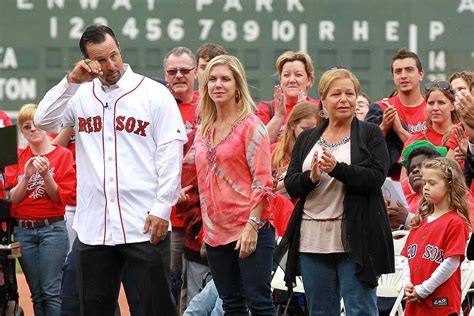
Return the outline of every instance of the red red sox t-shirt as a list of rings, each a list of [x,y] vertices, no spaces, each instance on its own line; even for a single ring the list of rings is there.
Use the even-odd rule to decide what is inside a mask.
[[[428,223],[427,219],[423,220],[421,226],[411,231],[401,254],[408,258],[410,273],[410,281],[415,286],[430,278],[432,274],[445,258],[453,256],[460,256],[463,262],[469,232],[468,228],[456,211],[451,211]],[[452,313],[458,313],[461,306],[461,284],[460,267],[456,271],[447,281],[442,284],[430,295],[419,302],[406,304],[406,315],[448,315]]]
[[[11,216],[18,219],[42,219],[64,215],[66,202],[73,194],[76,189],[76,180],[75,171],[73,167],[74,161],[71,151],[60,146],[56,146],[54,150],[44,156],[48,158],[50,166],[49,172],[57,184],[60,199],[60,203],[55,203],[48,195],[45,188],[43,177],[38,173],[34,173],[28,181],[26,194],[23,200],[18,204],[12,205]],[[31,151],[30,146],[20,151],[18,157],[18,164],[14,166],[10,166],[6,168],[6,186],[10,188],[16,186],[19,180],[24,174],[24,168],[27,161],[31,158],[35,156]]]

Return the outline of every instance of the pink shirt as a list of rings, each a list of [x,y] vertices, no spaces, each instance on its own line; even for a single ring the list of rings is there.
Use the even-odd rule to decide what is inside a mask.
[[[264,202],[264,209],[261,215],[261,221],[273,220],[273,213],[270,206],[273,195],[272,188],[271,159],[269,138],[265,127],[256,115],[250,114],[242,120],[234,124],[230,133],[215,148],[211,148],[210,130],[206,131],[205,136],[196,135],[195,150],[195,162],[200,196],[204,233],[204,241],[211,246],[215,246],[228,244],[238,239],[252,211],[259,203]]]

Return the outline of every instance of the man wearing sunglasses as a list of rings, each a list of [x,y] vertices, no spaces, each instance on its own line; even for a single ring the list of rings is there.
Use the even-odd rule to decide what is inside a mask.
[[[196,61],[193,52],[189,49],[185,47],[175,47],[166,54],[163,61],[164,74],[170,90],[176,100],[186,131],[189,141],[184,147],[184,155],[186,155],[194,138],[196,123],[196,111],[199,100],[199,91],[194,89],[196,77]],[[187,200],[180,203],[173,208],[171,215],[172,230],[171,239],[171,273],[173,292],[181,315],[184,311],[186,305],[188,293],[187,271],[187,263],[186,256],[188,252],[185,248],[189,243],[187,239],[189,227],[189,221],[182,220],[195,217],[200,215],[199,201],[197,188],[188,187],[186,192]],[[182,181],[187,178],[185,174],[187,169],[183,167]],[[202,277],[200,273],[196,273],[201,281]],[[208,267],[204,266],[207,273]],[[198,258],[200,257],[198,248]]]
[[[398,162],[404,142],[413,134],[417,132],[423,132],[426,128],[426,103],[421,93],[420,86],[424,76],[424,71],[420,60],[417,54],[404,48],[396,53],[392,58],[391,73],[396,88],[395,95],[391,98],[380,100],[372,104],[366,117],[365,121],[374,123],[379,125],[386,138],[387,145],[389,149],[391,165],[388,175],[397,178],[400,174],[401,168]]]

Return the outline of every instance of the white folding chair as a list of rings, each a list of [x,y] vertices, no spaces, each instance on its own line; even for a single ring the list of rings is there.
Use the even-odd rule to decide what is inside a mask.
[[[394,245],[395,265],[395,272],[393,273],[381,275],[377,289],[377,297],[397,298],[390,312],[390,316],[395,316],[397,312],[399,316],[404,315],[404,312],[401,304],[404,295],[402,275],[403,273],[403,266],[407,259],[400,254],[406,242],[409,232],[402,230],[392,232]]]

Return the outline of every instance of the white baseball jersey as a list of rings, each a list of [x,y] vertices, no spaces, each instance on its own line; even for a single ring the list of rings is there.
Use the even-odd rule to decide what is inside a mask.
[[[172,205],[176,203],[181,187],[180,183],[183,145],[187,140],[186,134],[178,108],[172,95],[163,85],[143,76],[134,73],[129,65],[125,65],[126,72],[114,86],[103,86],[98,79],[82,84],[67,83],[67,76],[46,94],[38,107],[35,117],[35,124],[40,128],[51,131],[57,131],[63,126],[74,126],[76,134],[77,187],[77,208],[73,227],[78,231],[78,239],[83,243],[91,245],[112,245],[148,241],[149,235],[142,234],[146,217],[150,214],[169,220]]]

